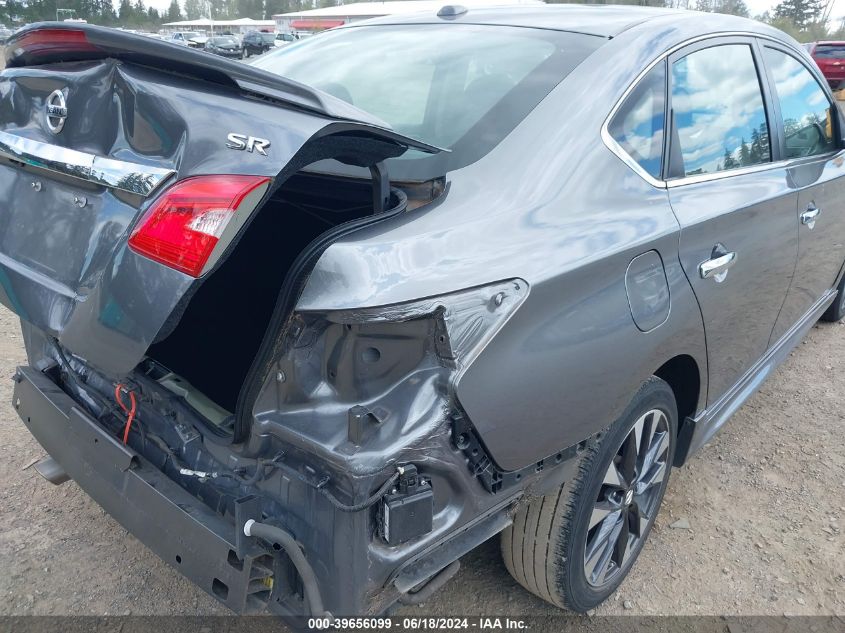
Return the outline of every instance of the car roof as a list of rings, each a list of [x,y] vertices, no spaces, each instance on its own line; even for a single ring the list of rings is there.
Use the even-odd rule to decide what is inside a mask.
[[[837,40],[824,40],[822,41],[812,42],[812,44],[818,45],[836,45],[841,46],[845,45],[845,41]]]
[[[708,15],[686,10],[628,5],[579,5],[554,4],[550,5],[522,5],[472,8],[453,18],[438,18],[435,11],[387,16],[354,23],[342,28],[353,28],[358,25],[407,24],[454,22],[458,23],[525,27],[576,32],[608,38],[614,37],[638,24],[658,17],[674,15],[680,18]],[[455,5],[460,7],[460,0],[456,0]],[[449,6],[449,2],[444,2],[444,6]]]

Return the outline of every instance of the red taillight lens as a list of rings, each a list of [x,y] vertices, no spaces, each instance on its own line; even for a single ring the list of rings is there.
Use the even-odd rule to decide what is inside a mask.
[[[15,55],[42,55],[58,51],[67,52],[93,52],[98,49],[89,42],[84,31],[61,28],[39,28],[21,35],[13,44]]]
[[[195,277],[199,277],[230,220],[234,217],[245,198],[256,189],[270,183],[267,177],[227,175],[223,176],[205,176],[186,179],[175,184],[163,193],[147,211],[129,238],[129,246],[136,252],[156,261]]]

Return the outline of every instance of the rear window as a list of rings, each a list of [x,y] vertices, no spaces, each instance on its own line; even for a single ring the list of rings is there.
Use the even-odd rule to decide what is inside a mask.
[[[378,117],[400,133],[452,150],[451,154],[427,158],[419,152],[409,151],[396,163],[447,160],[449,170],[474,162],[498,143],[579,63],[605,41],[590,35],[514,27],[455,24],[364,26],[338,29],[288,47],[280,48],[253,65],[322,90]]]
[[[845,44],[818,44],[813,54],[815,57],[825,59],[845,59]]]
[[[263,42],[272,44],[275,40],[275,34],[271,33],[260,33],[260,38]]]
[[[226,36],[222,37],[217,37],[211,38],[211,43],[218,46],[223,45],[237,45],[238,41],[235,37],[231,36]]]

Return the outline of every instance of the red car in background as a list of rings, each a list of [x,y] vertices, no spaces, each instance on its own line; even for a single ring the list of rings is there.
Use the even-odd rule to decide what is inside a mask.
[[[838,89],[845,79],[845,41],[821,41],[810,43],[805,45],[810,54],[817,64],[830,85],[834,90]]]

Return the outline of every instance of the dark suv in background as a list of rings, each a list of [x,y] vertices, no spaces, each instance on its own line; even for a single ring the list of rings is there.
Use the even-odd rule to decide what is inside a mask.
[[[247,58],[251,55],[259,55],[272,49],[275,47],[275,41],[276,37],[275,33],[269,33],[254,31],[245,34],[242,40],[244,54]]]
[[[807,50],[819,67],[832,89],[837,90],[845,79],[845,41],[824,41],[810,43],[806,45]]]

